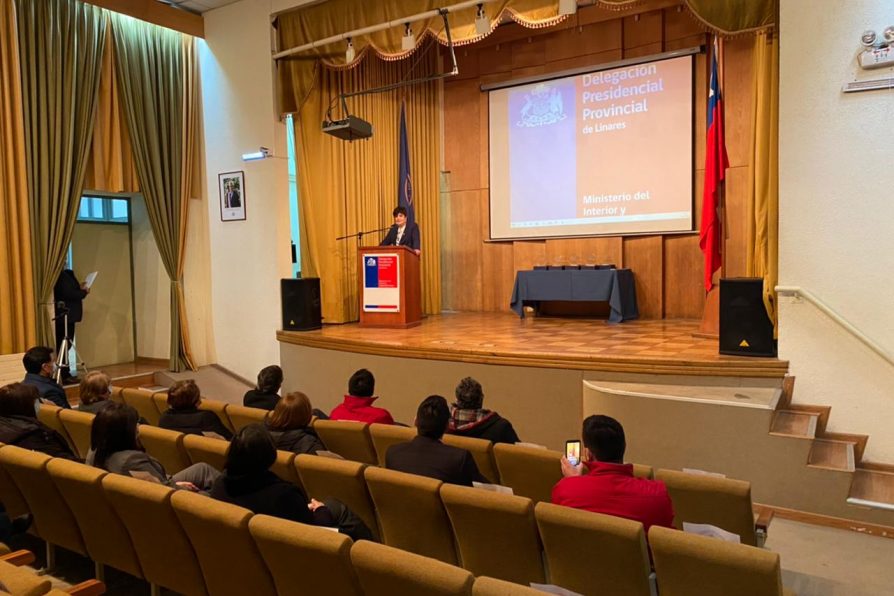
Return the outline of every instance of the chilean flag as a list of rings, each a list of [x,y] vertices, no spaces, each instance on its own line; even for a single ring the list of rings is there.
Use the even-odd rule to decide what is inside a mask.
[[[403,102],[401,106],[399,129],[399,166],[398,189],[398,205],[406,208],[407,212],[407,223],[412,224],[415,220],[415,214],[412,183],[410,173],[410,163],[405,112],[405,105]]]
[[[713,273],[721,268],[722,233],[720,214],[720,185],[725,177],[725,172],[729,165],[725,144],[723,106],[721,92],[718,79],[717,56],[718,51],[717,38],[715,37],[712,55],[710,88],[707,106],[707,130],[703,206],[700,230],[700,246],[705,258],[704,276],[705,288],[708,292],[713,286]]]

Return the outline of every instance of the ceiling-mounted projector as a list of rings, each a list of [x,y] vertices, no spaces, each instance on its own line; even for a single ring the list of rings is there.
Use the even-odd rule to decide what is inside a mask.
[[[333,121],[326,120],[322,122],[322,131],[343,140],[351,141],[361,139],[366,139],[371,137],[373,133],[372,125],[368,122],[358,117],[349,115],[346,119]]]

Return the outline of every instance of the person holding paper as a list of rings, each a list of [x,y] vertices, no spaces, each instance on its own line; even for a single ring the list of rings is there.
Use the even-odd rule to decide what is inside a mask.
[[[53,296],[54,304],[56,351],[59,352],[63,340],[66,336],[73,341],[75,337],[75,325],[83,319],[83,299],[90,293],[90,288],[87,282],[80,283],[72,269],[64,269],[60,274],[54,286]],[[71,376],[69,368],[65,365],[61,371],[61,380],[63,385],[77,382],[77,378]],[[68,315],[67,322],[69,326],[65,327],[65,311]],[[96,274],[91,274],[94,279]]]
[[[623,428],[617,420],[604,415],[592,415],[583,422],[582,436],[585,449],[581,463],[573,466],[563,455],[561,463],[563,477],[553,489],[551,497],[552,503],[642,522],[646,533],[652,525],[673,528],[674,513],[672,503],[665,484],[661,481],[634,477],[632,464],[625,464],[623,460],[626,447],[626,441]]]

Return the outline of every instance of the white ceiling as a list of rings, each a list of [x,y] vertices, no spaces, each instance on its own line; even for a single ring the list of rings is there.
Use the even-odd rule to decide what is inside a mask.
[[[199,14],[234,3],[240,0],[157,0],[160,2],[178,7],[187,11]]]

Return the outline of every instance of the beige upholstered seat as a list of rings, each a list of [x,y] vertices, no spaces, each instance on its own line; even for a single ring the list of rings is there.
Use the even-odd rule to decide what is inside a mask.
[[[110,395],[109,399],[116,402],[120,403],[124,403],[122,392],[124,388],[120,387],[110,386]]]
[[[362,592],[351,562],[350,553],[352,542],[347,536],[328,530],[264,515],[254,515],[249,522],[249,529],[274,580],[278,594],[282,596],[362,596]]]
[[[360,422],[346,421],[318,420],[314,423],[313,428],[325,446],[327,450],[336,453],[345,459],[371,465],[376,465],[378,461],[372,442],[368,425]]]
[[[647,465],[639,464],[633,464],[633,475],[638,478],[649,479],[654,479],[654,472],[652,467]]]
[[[25,567],[18,567],[4,561],[0,561],[0,581],[7,591],[2,593],[17,596],[42,596],[50,592],[52,586],[50,580],[42,576],[38,576],[32,569]]]
[[[61,420],[59,414],[62,408],[54,405],[42,403],[39,407],[37,413],[37,417],[40,422],[59,433],[68,443],[72,448],[73,452],[77,452],[75,446]]]
[[[209,464],[217,470],[223,470],[226,462],[226,457],[230,443],[222,439],[207,437],[200,435],[187,434],[183,436],[183,445],[192,463],[204,462]]]
[[[527,586],[483,576],[476,578],[472,589],[473,596],[543,596],[544,592],[539,591]]]
[[[14,518],[29,512],[29,507],[24,497],[13,479],[1,464],[0,467],[0,502],[10,517]],[[37,524],[35,522],[32,526],[36,529]],[[1,449],[5,445],[0,445]]]
[[[266,419],[269,414],[268,410],[231,404],[227,404],[225,408],[225,412],[232,425],[234,431],[237,432],[247,425],[254,424],[264,424]]]
[[[168,474],[174,474],[189,466],[192,462],[183,444],[185,434],[175,431],[147,425],[139,425],[139,439],[147,453],[159,461],[164,467]]]
[[[501,484],[511,487],[516,495],[527,497],[536,502],[540,501],[551,502],[551,490],[562,477],[561,468],[561,453],[549,450],[505,444],[496,444],[494,448],[494,456],[501,480]]]
[[[140,416],[153,426],[158,426],[160,415],[153,400],[153,393],[147,390],[131,388],[124,388],[121,395],[124,403],[131,406],[136,409]]]
[[[780,596],[784,593],[781,582],[780,559],[779,554],[751,546],[736,544],[665,528],[653,526],[650,530],[649,537],[661,596],[706,596],[720,594],[727,596]]]
[[[296,454],[286,451],[278,450],[276,460],[270,470],[282,479],[294,484],[304,491],[304,489],[296,467],[294,461]]]
[[[444,444],[465,449],[471,452],[479,470],[492,484],[500,484],[499,473],[495,464],[493,453],[493,445],[491,441],[482,439],[445,434],[441,440]]]
[[[137,577],[142,577],[142,573],[136,553],[127,530],[108,500],[102,485],[102,478],[108,473],[97,468],[59,458],[54,458],[46,466],[50,476],[73,513],[85,543],[88,555],[94,562],[110,566]]]
[[[378,515],[382,539],[385,544],[421,555],[437,559],[454,565],[458,563],[452,529],[439,493],[442,481],[430,478],[371,466],[364,469],[364,476]]]
[[[338,499],[361,518],[375,536],[380,536],[375,511],[366,484],[363,473],[365,465],[357,462],[329,458],[304,454],[298,454],[294,461],[307,496],[322,501],[329,498]]]
[[[643,527],[640,522],[542,502],[535,506],[535,515],[544,547],[551,583],[584,595],[609,594],[620,596],[650,596],[650,563]],[[582,557],[581,553],[598,553],[598,556]]]
[[[167,397],[167,391],[160,391],[158,392],[152,393],[151,398],[159,417],[168,410]]]
[[[227,403],[215,400],[202,398],[198,406],[198,409],[214,412],[218,417],[224,426],[228,428],[231,432],[234,431],[234,427],[227,413]]]
[[[742,543],[758,547],[751,495],[751,487],[749,482],[713,476],[661,469],[656,472],[656,478],[666,483],[674,508],[674,524],[680,530],[684,522],[710,524],[739,535]]]
[[[453,596],[472,595],[473,576],[469,571],[436,560],[368,541],[358,541],[351,547],[351,558],[364,593],[368,596]]]
[[[102,478],[102,485],[113,508],[128,530],[146,580],[152,583],[182,594],[200,596],[206,594],[204,578],[193,547],[172,508],[170,500],[174,490],[168,487],[116,474],[108,474]]]
[[[459,548],[463,567],[476,575],[486,575],[509,581],[526,584],[533,582],[543,583],[545,579],[541,544],[535,519],[533,502],[528,498],[491,492],[473,488],[444,484],[440,488],[441,497],[451,522]]]
[[[374,423],[369,426],[370,435],[373,443],[377,458],[378,465],[385,466],[385,458],[388,448],[393,445],[411,441],[417,434],[415,427],[406,427],[393,425]]]
[[[47,465],[52,458],[45,454],[8,445],[0,448],[0,464],[10,475],[27,503],[29,511],[33,514],[38,535],[50,544],[60,546],[83,555],[88,554],[77,523],[71,510],[47,471]]]
[[[203,572],[208,593],[212,596],[251,594],[256,596],[277,595],[273,579],[248,528],[249,519],[254,515],[247,509],[187,491],[176,491],[171,498],[173,508],[193,546]]]
[[[62,409],[59,413],[60,420],[78,455],[81,459],[85,459],[90,448],[91,442],[91,432],[94,414],[68,409]]]

